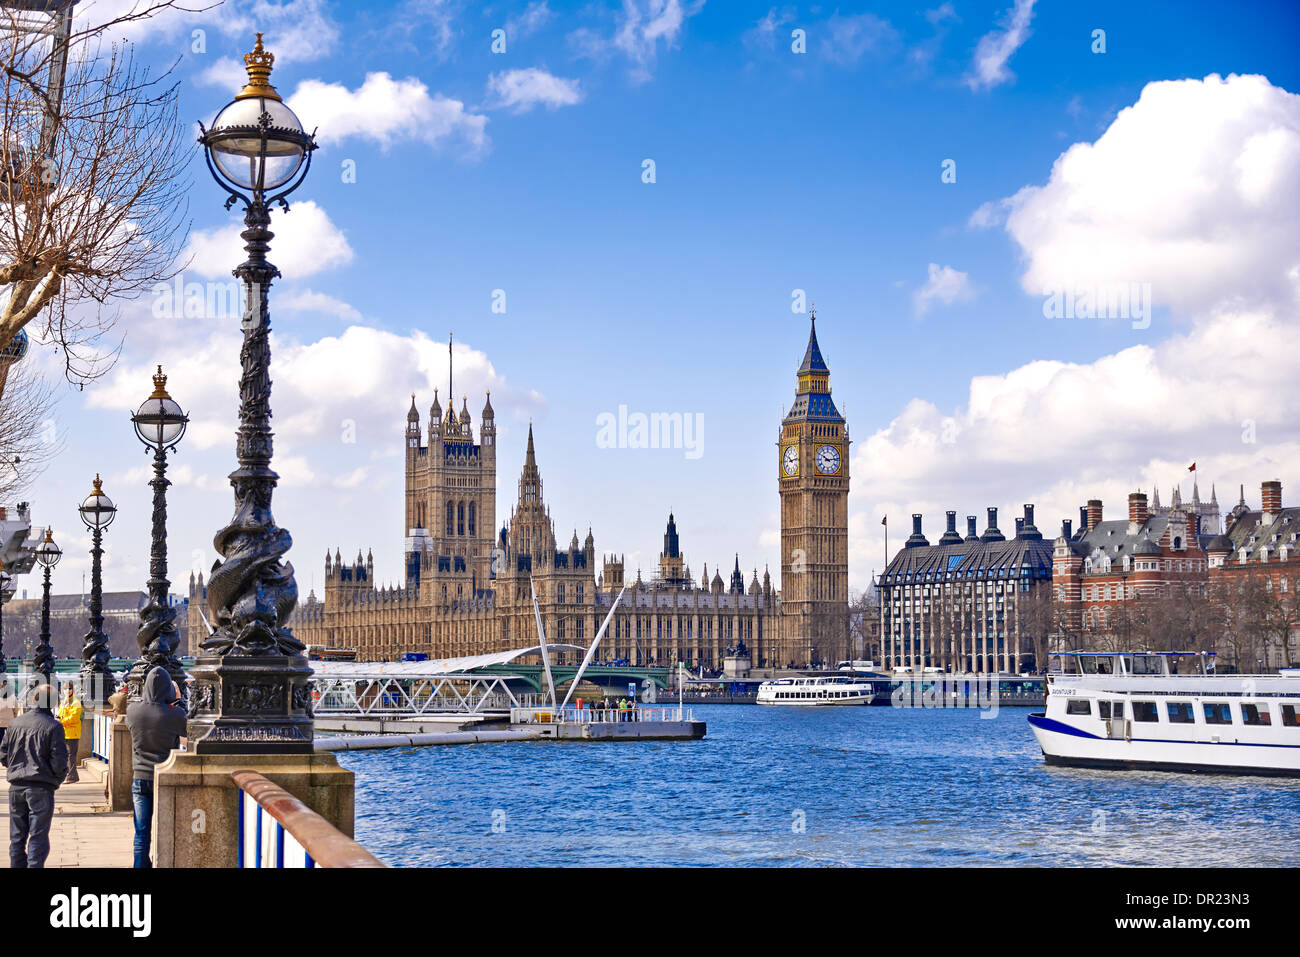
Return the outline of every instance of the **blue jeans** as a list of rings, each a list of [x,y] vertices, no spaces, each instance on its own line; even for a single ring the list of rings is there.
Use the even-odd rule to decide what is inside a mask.
[[[154,799],[154,781],[150,779],[134,779],[132,783],[132,794],[134,825],[134,868],[152,868],[150,853],[152,818]]]
[[[10,833],[10,867],[15,869],[28,868],[43,868],[50,849],[49,833],[54,809],[54,789],[47,786],[11,784],[9,791]]]

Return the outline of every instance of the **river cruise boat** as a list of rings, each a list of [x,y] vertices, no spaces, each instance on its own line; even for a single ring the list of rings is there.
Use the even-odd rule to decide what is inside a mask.
[[[817,706],[869,705],[874,698],[873,686],[868,680],[840,675],[807,677],[789,677],[765,681],[759,686],[756,702],[761,705]]]
[[[1028,717],[1047,764],[1097,768],[1291,776],[1300,776],[1300,676],[1285,674],[1259,675],[1215,674],[1213,653],[1071,653],[1051,656],[1045,711]]]

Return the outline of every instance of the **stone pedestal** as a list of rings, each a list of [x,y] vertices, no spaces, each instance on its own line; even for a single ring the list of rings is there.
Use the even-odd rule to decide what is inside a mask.
[[[155,799],[153,825],[153,857],[156,867],[237,867],[238,857],[240,791],[230,776],[233,770],[254,770],[280,786],[347,836],[354,836],[354,774],[338,765],[335,755],[328,753],[292,754],[199,754],[174,750],[169,758],[155,768]]]
[[[724,678],[744,678],[749,675],[751,668],[751,657],[747,654],[734,654],[724,657],[723,674]]]
[[[313,754],[313,731],[309,680],[312,670],[303,656],[243,657],[229,656],[201,656],[192,670],[192,697],[188,723],[189,748],[197,754]]]
[[[132,740],[130,732],[124,720],[115,720],[112,727],[109,749],[108,792],[107,797],[109,810],[115,812],[132,810],[133,806],[131,792],[133,774],[132,769]]]

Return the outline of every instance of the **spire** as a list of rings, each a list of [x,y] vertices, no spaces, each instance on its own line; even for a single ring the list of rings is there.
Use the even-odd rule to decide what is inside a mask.
[[[536,466],[534,442],[532,424],[530,420],[527,445],[525,466]]]
[[[798,370],[800,374],[815,372],[828,373],[828,369],[821,354],[816,335],[815,324],[815,305],[811,311],[810,323],[810,335],[806,351],[801,365]]]
[[[494,417],[494,411],[490,401],[490,390],[486,394],[485,404],[481,414],[481,418],[488,419]]]
[[[440,422],[442,410],[438,397],[438,389],[435,387],[435,396],[430,411],[431,421],[435,423]]]
[[[415,394],[411,393],[411,405],[407,417],[409,422],[418,423],[419,417],[418,411],[416,407]]]

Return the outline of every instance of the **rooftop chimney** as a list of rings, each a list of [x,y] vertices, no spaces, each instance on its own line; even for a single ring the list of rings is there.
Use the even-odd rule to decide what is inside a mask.
[[[1014,521],[1015,522],[1016,538],[1018,539],[1023,536],[1024,528],[1024,519],[1021,517],[1016,517]]]
[[[1101,523],[1103,519],[1103,504],[1101,500],[1097,499],[1092,499],[1087,502],[1086,510],[1087,512],[1087,526],[1090,531]]]
[[[997,507],[990,507],[987,509],[988,521],[988,526],[981,537],[981,541],[1004,541],[1005,537],[1000,531],[997,526]]]
[[[1079,511],[1079,516],[1080,534],[1086,533],[1088,530],[1088,512],[1086,506],[1080,506]]]
[[[977,516],[967,516],[967,535],[965,541],[970,542],[979,540],[977,529]]]
[[[1024,516],[1019,524],[1018,533],[1018,537],[1022,537],[1030,540],[1041,540],[1042,536],[1034,524],[1034,505],[1031,503],[1027,503],[1023,506],[1024,510]]]
[[[1282,511],[1282,494],[1280,481],[1276,480],[1264,481],[1261,486],[1262,508],[1266,522],[1271,520]]]
[[[960,544],[962,539],[956,528],[956,512],[949,509],[946,513],[946,529],[942,537],[939,539],[938,544],[943,545]]]
[[[1073,522],[1069,519],[1064,519],[1062,525],[1062,535],[1067,541],[1073,538]]]
[[[1146,493],[1134,492],[1128,495],[1128,506],[1130,529],[1130,534],[1136,534],[1138,529],[1145,523],[1149,516],[1148,499]]]
[[[919,513],[913,513],[912,517],[913,523],[913,530],[912,534],[905,543],[905,547],[909,548],[913,547],[928,546],[929,542],[924,536],[922,532],[922,515]]]

